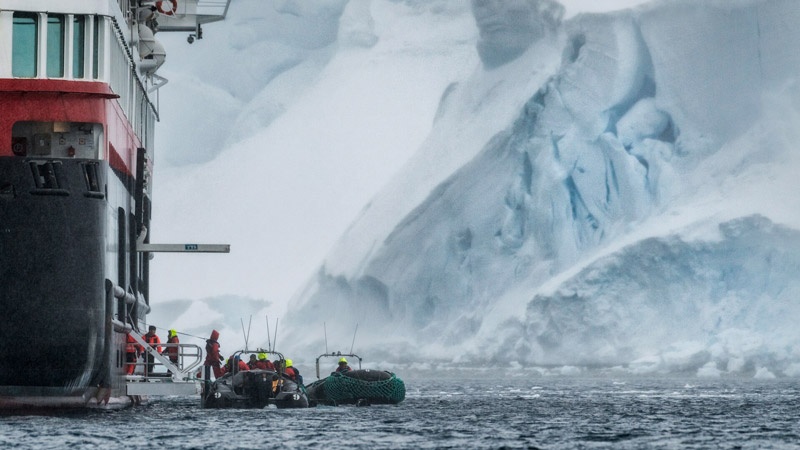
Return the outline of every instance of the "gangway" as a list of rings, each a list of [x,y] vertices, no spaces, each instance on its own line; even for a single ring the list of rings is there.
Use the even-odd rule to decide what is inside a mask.
[[[163,367],[167,369],[167,373],[147,373],[148,361],[134,363],[144,367],[144,375],[126,375],[126,390],[128,396],[175,395],[195,395],[200,393],[200,383],[193,375],[195,371],[200,365],[203,356],[201,347],[194,344],[158,344],[162,347],[167,348],[177,347],[179,359],[177,365],[148,344],[137,333],[131,332],[130,336],[150,355],[154,358],[153,367]]]

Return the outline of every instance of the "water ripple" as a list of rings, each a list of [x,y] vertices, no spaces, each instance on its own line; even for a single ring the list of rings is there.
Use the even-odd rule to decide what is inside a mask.
[[[0,418],[0,447],[107,449],[111,448],[246,449],[267,447],[344,449],[373,448],[536,448],[559,449],[608,448],[636,449],[641,448],[744,448],[800,448],[800,383],[792,380],[752,381],[718,380],[708,382],[677,380],[537,379],[529,380],[514,379],[505,383],[480,380],[407,380],[410,395],[398,406],[379,405],[368,407],[322,407],[300,410],[200,410],[198,399],[164,398],[145,406],[119,411],[92,411],[76,414],[41,416],[13,416]]]

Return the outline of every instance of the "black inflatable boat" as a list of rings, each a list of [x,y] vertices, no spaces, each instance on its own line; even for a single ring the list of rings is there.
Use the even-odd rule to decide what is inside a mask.
[[[209,380],[209,367],[206,367],[205,380],[201,397],[202,408],[263,408],[269,405],[274,405],[278,408],[304,408],[309,406],[309,401],[305,389],[302,384],[296,382],[280,371],[286,361],[281,353],[259,349],[254,351],[237,351],[232,357],[234,362],[239,357],[249,353],[265,353],[277,356],[274,360],[277,370],[264,369],[238,370],[235,363],[230,365],[231,369],[221,377],[213,381]]]

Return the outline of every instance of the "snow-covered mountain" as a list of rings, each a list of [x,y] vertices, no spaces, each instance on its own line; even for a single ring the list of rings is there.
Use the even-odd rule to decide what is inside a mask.
[[[328,341],[347,347],[357,323],[360,352],[388,361],[422,360],[468,367],[484,364],[573,373],[592,369],[633,373],[780,376],[800,375],[800,332],[793,324],[800,311],[800,201],[793,196],[800,153],[800,53],[800,4],[793,0],[662,0],[624,11],[564,18],[564,10],[551,1],[474,2],[469,5],[450,2],[343,2],[338,34],[319,65],[291,91],[266,86],[263,96],[285,91],[292,101],[281,114],[243,114],[234,124],[270,124],[214,160],[169,181],[173,198],[199,197],[217,209],[214,216],[188,214],[213,236],[231,219],[241,222],[229,227],[250,261],[216,264],[201,276],[220,295],[230,291],[257,298],[270,290],[253,286],[273,270],[258,259],[268,251],[253,238],[281,234],[268,221],[300,222],[315,195],[338,219],[356,203],[366,205],[348,228],[339,221],[331,232],[342,237],[327,255],[313,261],[284,258],[276,265],[297,263],[312,279],[290,301],[285,348],[309,359],[326,348],[321,331],[325,322]],[[338,203],[337,187],[353,181],[348,171],[310,182],[308,169],[332,163],[315,145],[297,146],[298,160],[274,153],[283,143],[311,142],[318,133],[330,146],[372,139],[406,164],[399,170],[384,170],[362,196],[345,205]],[[337,87],[357,113],[360,99],[380,97],[376,109],[395,99],[392,123],[417,137],[402,142],[368,125],[369,112],[319,127],[320,111],[331,113]],[[430,65],[404,92],[385,92],[385,67],[410,68],[411,60]],[[376,167],[361,153],[336,151],[361,170]],[[298,252],[307,259],[331,236],[308,235],[311,246]],[[411,35],[410,55],[397,49]],[[215,273],[233,281],[230,285],[211,281]],[[354,39],[342,41],[343,30],[356,30]],[[394,98],[411,94],[415,100],[403,104]],[[342,87],[343,74],[358,81]],[[452,28],[420,26],[447,22]]]

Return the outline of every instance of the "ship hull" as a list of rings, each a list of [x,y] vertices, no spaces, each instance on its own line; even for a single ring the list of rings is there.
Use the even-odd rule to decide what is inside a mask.
[[[124,333],[113,328],[119,313],[119,304],[110,292],[111,279],[119,279],[118,266],[122,254],[127,265],[127,252],[119,253],[119,242],[113,240],[115,213],[107,195],[126,186],[103,161],[91,160],[58,160],[12,157],[0,159],[0,300],[4,312],[0,336],[0,409],[55,408],[84,407],[91,404],[116,406],[130,404],[134,401],[125,395],[125,384],[121,361]],[[42,172],[54,179],[43,187]],[[127,246],[128,236],[123,236],[122,243]],[[87,173],[91,173],[91,183],[87,181]]]
[[[126,394],[127,334],[141,335],[149,312],[149,239],[155,128],[159,110],[152,94],[167,82],[155,73],[166,58],[163,46],[154,38],[157,31],[190,32],[200,40],[202,24],[224,20],[230,0],[198,9],[198,0],[181,0],[165,10],[145,1],[38,0],[5,2],[0,9],[0,230],[0,411],[125,406],[142,402],[142,397]]]
[[[0,414],[34,413],[38,411],[49,411],[95,409],[122,409],[147,403],[147,398],[142,396],[132,396],[122,395],[112,396],[106,389],[88,388],[81,394],[66,396],[56,391],[51,393],[39,391],[32,393],[35,395],[16,395],[0,396]]]

